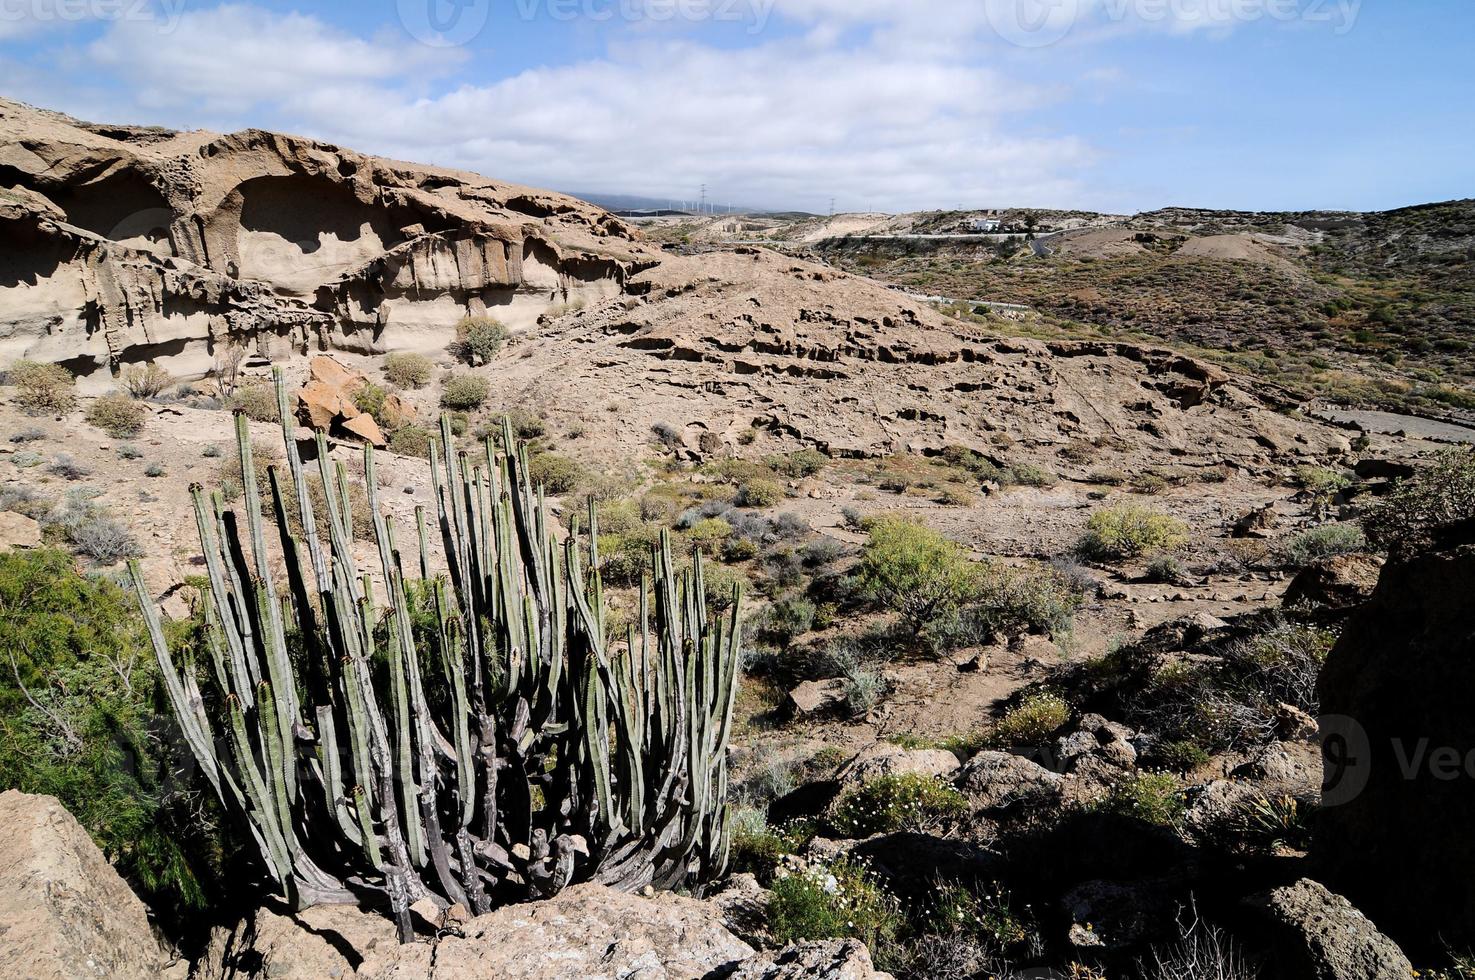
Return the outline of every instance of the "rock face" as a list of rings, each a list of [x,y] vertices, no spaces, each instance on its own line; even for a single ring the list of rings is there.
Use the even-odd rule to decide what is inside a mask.
[[[1030,800],[1057,799],[1061,794],[1064,778],[1033,761],[1010,753],[995,751],[984,751],[977,754],[965,764],[957,779],[959,789],[968,794],[981,810],[993,810]]]
[[[785,980],[802,977],[831,977],[835,980],[889,980],[889,975],[875,972],[865,948],[856,943],[807,944],[760,956],[723,925],[723,908],[667,893],[648,898],[626,895],[593,884],[572,887],[549,901],[505,908],[401,947],[388,919],[351,907],[320,907],[293,915],[265,908],[233,930],[216,930],[204,959],[195,967],[194,980],[321,980],[335,978],[455,980],[696,980],[708,977],[740,976],[752,980]]]
[[[907,749],[887,742],[877,742],[865,748],[842,767],[836,776],[840,782],[858,784],[883,776],[914,774],[950,779],[960,766],[957,756],[950,751],[939,749]]]
[[[891,975],[876,971],[865,946],[854,940],[794,944],[775,953],[762,954],[743,962],[727,980],[891,980]]]
[[[14,548],[26,549],[39,547],[43,542],[41,525],[32,518],[10,511],[0,511],[0,550],[8,550]]]
[[[0,976],[17,980],[134,980],[183,975],[183,966],[169,971],[169,960],[154,938],[144,908],[82,828],[54,797],[26,795],[13,790],[0,794],[0,920]]]
[[[685,257],[660,251],[608,213],[573,199],[462,173],[399,163],[308,140],[253,130],[228,136],[96,126],[0,100],[0,177],[13,186],[0,194],[0,259],[12,271],[0,279],[0,365],[22,357],[64,364],[80,377],[83,395],[111,388],[122,365],[155,360],[183,381],[205,376],[225,347],[249,343],[259,359],[280,360],[312,350],[441,352],[464,314],[492,315],[514,330],[520,350],[496,362],[498,400],[539,408],[553,422],[575,421],[612,453],[642,453],[654,423],[709,457],[737,450],[754,430],[840,458],[927,451],[958,444],[987,453],[1012,444],[1011,457],[1085,478],[1091,464],[1062,464],[1057,451],[1070,442],[1134,437],[1118,465],[1129,470],[1158,465],[1268,465],[1347,451],[1341,431],[1276,411],[1282,398],[1169,349],[1100,341],[1001,339],[985,326],[953,319],[893,289],[824,266],[749,247]]]
[[[1475,822],[1475,777],[1469,760],[1475,747],[1475,717],[1468,698],[1475,642],[1475,521],[1447,528],[1434,552],[1386,566],[1372,599],[1350,618],[1339,642],[1330,653],[1318,685],[1325,742],[1323,808],[1319,818],[1315,853],[1326,864],[1329,884],[1348,897],[1405,946],[1415,950],[1465,949],[1475,943],[1475,893],[1470,889],[1468,870],[1475,861],[1475,842],[1468,830]]]
[[[0,256],[9,271],[0,283],[0,363],[22,357],[64,363],[82,377],[84,390],[110,387],[112,371],[130,361],[157,360],[181,380],[203,377],[221,344],[250,343],[268,357],[292,348],[439,349],[460,315],[492,313],[514,328],[530,326],[552,305],[618,295],[629,272],[653,260],[616,219],[574,199],[456,172],[423,168],[363,155],[311,140],[255,131],[226,136],[97,126],[0,99],[0,164],[10,189],[0,195]]]
[[[1305,879],[1249,900],[1247,904],[1261,916],[1267,926],[1265,937],[1274,953],[1267,962],[1268,976],[1285,980],[1411,980],[1416,974],[1404,953],[1347,900],[1314,881]]]
[[[1301,570],[1292,581],[1282,600],[1286,607],[1317,607],[1333,612],[1347,611],[1366,600],[1375,589],[1383,563],[1381,559],[1373,555],[1350,554],[1331,557],[1315,563]]]

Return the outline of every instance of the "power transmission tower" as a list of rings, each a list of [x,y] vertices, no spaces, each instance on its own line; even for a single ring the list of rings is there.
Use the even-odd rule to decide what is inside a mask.
[[[835,215],[836,205],[836,199],[832,197],[830,201],[829,212],[829,216],[832,217]]]
[[[707,186],[704,182],[701,186],[701,195],[699,209],[699,213],[706,213]]]

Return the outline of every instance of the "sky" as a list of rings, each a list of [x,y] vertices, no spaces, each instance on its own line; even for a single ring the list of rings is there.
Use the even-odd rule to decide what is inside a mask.
[[[704,183],[713,203],[813,211],[902,211],[944,208],[1075,208],[1122,213],[1168,206],[1281,210],[1377,210],[1475,195],[1475,3],[1470,0],[360,0],[217,2],[206,0],[0,0],[0,94],[95,121],[228,131],[253,127],[289,132],[406,160],[474,170],[502,180],[589,194],[630,194],[677,202],[696,200]]]

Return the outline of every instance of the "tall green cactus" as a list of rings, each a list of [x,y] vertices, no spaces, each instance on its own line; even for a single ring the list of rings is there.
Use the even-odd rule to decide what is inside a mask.
[[[267,469],[283,574],[278,589],[245,418],[236,416],[247,540],[219,494],[191,488],[209,584],[204,602],[209,669],[175,665],[136,561],[130,567],[176,719],[204,774],[226,805],[244,815],[268,873],[294,903],[359,902],[387,907],[407,941],[410,905],[424,898],[482,913],[501,903],[553,895],[572,881],[595,881],[626,890],[709,879],[727,864],[726,759],[736,688],[739,594],[726,619],[707,616],[700,554],[689,572],[675,572],[669,537],[663,533],[640,593],[639,623],[610,638],[599,568],[597,513],[590,502],[586,530],[558,542],[541,489],[531,484],[525,447],[500,454],[491,439],[476,457],[454,449],[447,421],[431,458],[435,513],[417,507],[413,538],[419,554],[408,572],[398,529],[379,507],[373,449],[364,450],[365,480],[379,562],[367,572],[356,565],[347,476],[319,433],[316,456],[322,523],[293,434],[287,390],[275,372],[287,467]],[[446,574],[432,576],[431,521],[439,528]],[[501,446],[516,445],[504,422]]]

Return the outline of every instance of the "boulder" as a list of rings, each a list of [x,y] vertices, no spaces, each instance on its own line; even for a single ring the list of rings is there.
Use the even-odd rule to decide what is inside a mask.
[[[39,548],[42,542],[42,529],[38,522],[22,514],[10,511],[0,511],[0,550]]]
[[[680,980],[700,977],[752,956],[753,950],[722,926],[720,912],[706,903],[664,892],[650,898],[627,895],[593,884],[568,889],[553,900],[509,907],[471,921],[462,936],[442,938],[435,954],[436,976],[471,980],[554,980],[558,978],[640,978]]]
[[[431,975],[446,980],[626,980],[696,980],[716,971],[729,972],[755,952],[722,925],[720,911],[712,905],[665,892],[646,899],[594,885],[572,886],[552,900],[502,908],[431,940],[399,946],[389,919],[350,906],[320,907],[293,914],[280,909],[263,909],[233,930],[217,929],[194,980],[323,980],[327,978],[374,978],[378,980]]]
[[[390,393],[385,396],[383,408],[383,415],[385,423],[389,428],[394,429],[417,421],[417,414],[413,406],[396,394]]]
[[[1273,503],[1243,515],[1234,521],[1231,530],[1231,538],[1269,538],[1281,523],[1281,518]]]
[[[1306,879],[1248,899],[1245,904],[1265,925],[1260,935],[1272,952],[1267,959],[1267,977],[1274,980],[1412,980],[1415,974],[1404,952],[1351,903],[1315,881]]]
[[[1318,680],[1323,743],[1323,790],[1314,851],[1322,863],[1325,882],[1350,899],[1406,948],[1421,954],[1475,947],[1475,891],[1469,887],[1469,868],[1475,865],[1475,757],[1475,712],[1470,711],[1470,681],[1475,651],[1475,520],[1443,530],[1430,552],[1386,565],[1370,601],[1352,613]]]
[[[1137,734],[1126,726],[1106,719],[1098,714],[1087,714],[1081,718],[1075,730],[1057,740],[1054,749],[1055,768],[1060,772],[1069,773],[1077,771],[1086,759],[1094,759],[1120,769],[1135,768],[1138,754],[1133,742]]]
[[[1353,468],[1356,475],[1362,480],[1401,480],[1411,478],[1417,469],[1411,464],[1390,460],[1374,458],[1367,458],[1358,461]]]
[[[340,414],[342,405],[341,392],[316,381],[311,381],[298,393],[298,418],[305,425],[314,430],[328,430]]]
[[[841,678],[821,681],[805,681],[790,691],[787,697],[787,705],[792,714],[799,717],[812,716],[836,709],[845,703],[846,699],[845,681]]]
[[[1267,796],[1286,796],[1305,801],[1317,801],[1322,784],[1321,755],[1319,745],[1306,742],[1281,743],[1277,741],[1262,749],[1246,763],[1234,769],[1231,775],[1235,778],[1253,782],[1260,793]]]
[[[1335,612],[1345,611],[1362,604],[1374,592],[1384,561],[1375,555],[1349,554],[1326,558],[1304,568],[1295,576],[1283,597],[1283,605],[1289,608],[1302,607],[1318,607]]]
[[[950,779],[960,768],[959,759],[951,751],[940,749],[907,749],[888,742],[877,742],[864,749],[842,767],[836,778],[843,783],[858,784],[879,777],[892,775],[915,774]]]
[[[81,980],[86,977],[113,980],[154,980],[160,976],[181,977],[188,973],[186,964],[174,965],[153,936],[145,908],[70,813],[54,797],[29,795],[12,790],[0,794],[0,865],[0,976],[22,980]]]
[[[1063,777],[1024,757],[1005,752],[984,751],[977,754],[964,765],[957,778],[957,785],[983,810],[1001,809],[1022,802],[1044,799],[1059,799],[1064,781]]]
[[[742,873],[730,876],[717,891],[709,893],[706,897],[707,901],[719,913],[723,925],[746,942],[758,944],[766,930],[767,910],[770,894],[751,873]]]
[[[366,378],[329,355],[318,355],[313,357],[309,365],[309,381],[319,383],[329,388],[350,393],[366,382]]]
[[[386,446],[386,440],[378,423],[367,413],[358,408],[354,396],[369,380],[328,355],[318,355],[311,360],[308,381],[298,394],[297,405],[298,420],[308,427],[350,436],[378,447]],[[397,396],[386,396],[386,419],[394,413],[403,415],[407,408]],[[395,405],[392,414],[388,402],[388,397],[393,397]]]
[[[877,971],[865,946],[856,940],[834,940],[823,942],[808,942],[789,945],[781,950],[761,954],[743,962],[727,980],[892,980],[891,974]]]
[[[365,413],[360,413],[341,422],[341,429],[378,448],[382,448],[387,445],[387,441],[380,427],[371,415]]]
[[[266,906],[232,929],[215,928],[203,956],[195,965],[192,980],[316,980],[360,977],[389,978],[399,971],[411,976],[416,969],[427,975],[434,950],[429,944],[416,943],[400,946],[393,923],[387,918],[352,906],[320,906],[294,913],[281,906]]]

